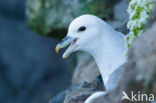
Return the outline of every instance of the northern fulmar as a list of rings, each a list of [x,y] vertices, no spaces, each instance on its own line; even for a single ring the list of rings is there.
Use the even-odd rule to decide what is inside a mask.
[[[79,50],[84,51],[90,54],[94,58],[96,62],[102,77],[103,81],[105,85],[106,91],[104,92],[98,92],[92,95],[87,99],[85,103],[95,103],[93,102],[96,97],[103,95],[107,92],[111,90],[114,84],[110,84],[109,81],[113,72],[123,64],[125,63],[126,59],[126,58],[125,54],[127,49],[126,44],[125,36],[121,33],[116,31],[109,25],[106,22],[99,18],[93,15],[87,14],[78,17],[72,21],[69,27],[67,35],[62,41],[62,42],[57,45],[56,48],[56,52],[57,52],[61,49],[59,48],[63,48],[69,45],[69,46],[63,55],[63,58],[67,58],[71,53]]]

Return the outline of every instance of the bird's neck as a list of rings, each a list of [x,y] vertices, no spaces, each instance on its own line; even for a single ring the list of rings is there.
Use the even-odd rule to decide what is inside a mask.
[[[125,53],[126,51],[126,44],[125,39],[123,35],[115,31],[113,31],[117,33],[116,34],[115,36],[113,32],[113,35],[109,34],[107,38],[105,34],[105,37],[101,37],[99,38],[99,42],[96,42],[96,46],[97,45],[91,53],[90,53],[94,58],[97,64],[103,79],[103,82],[106,83],[113,71],[116,69],[126,61]]]

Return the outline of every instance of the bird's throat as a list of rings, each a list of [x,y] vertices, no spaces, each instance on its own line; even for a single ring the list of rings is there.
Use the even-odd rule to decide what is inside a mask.
[[[91,52],[91,54],[94,58],[96,62],[102,76],[104,84],[106,84],[106,83],[108,80],[113,71],[117,69],[120,66],[125,63],[126,59],[125,52],[126,54],[126,43],[124,39],[124,37],[122,37],[120,38],[124,40],[121,40],[113,42],[102,43],[98,44],[99,46],[98,45],[94,52]]]

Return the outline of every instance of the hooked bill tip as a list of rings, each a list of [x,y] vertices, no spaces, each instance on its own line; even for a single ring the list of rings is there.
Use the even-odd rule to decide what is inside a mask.
[[[66,59],[67,57],[67,55],[63,55],[63,59]]]
[[[58,54],[60,49],[60,45],[58,44],[55,49],[56,53]]]

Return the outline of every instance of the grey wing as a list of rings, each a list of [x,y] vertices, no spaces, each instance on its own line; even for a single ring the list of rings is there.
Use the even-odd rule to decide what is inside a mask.
[[[116,88],[122,75],[124,70],[124,66],[122,65],[114,71],[110,76],[110,77],[107,82],[105,86],[106,88],[107,93],[108,92],[111,91]]]

